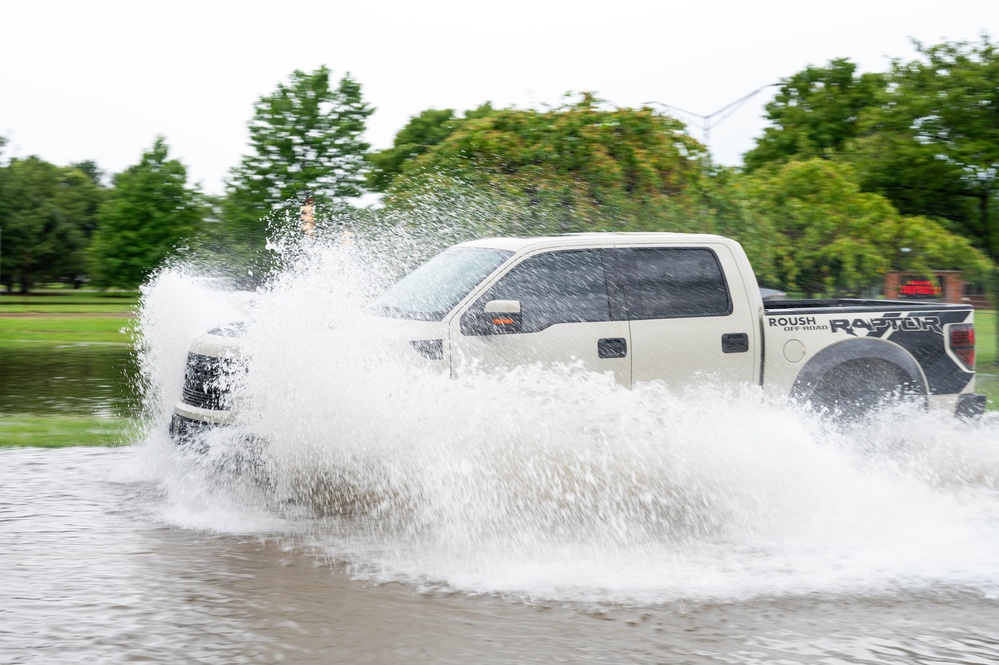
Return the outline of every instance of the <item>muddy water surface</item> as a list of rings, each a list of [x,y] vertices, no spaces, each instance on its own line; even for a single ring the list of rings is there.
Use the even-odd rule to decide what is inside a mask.
[[[643,662],[658,663],[999,663],[999,604],[993,580],[982,579],[986,593],[967,588],[902,589],[870,595],[844,593],[759,597],[742,601],[677,601],[639,604],[578,602],[570,599],[535,601],[499,594],[472,594],[354,578],[349,567],[315,548],[317,521],[247,510],[237,522],[234,534],[170,525],[163,517],[178,509],[162,486],[137,478],[136,451],[132,449],[0,450],[0,663],[122,662],[293,663]]]

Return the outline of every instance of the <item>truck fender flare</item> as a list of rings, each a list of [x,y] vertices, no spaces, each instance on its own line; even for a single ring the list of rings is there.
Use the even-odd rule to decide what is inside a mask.
[[[822,350],[807,362],[796,379],[791,391],[791,399],[808,401],[815,389],[832,369],[851,361],[881,361],[892,365],[905,375],[910,386],[918,390],[918,394],[925,397],[928,393],[927,384],[918,363],[909,352],[890,342],[877,339],[854,339],[841,341]]]

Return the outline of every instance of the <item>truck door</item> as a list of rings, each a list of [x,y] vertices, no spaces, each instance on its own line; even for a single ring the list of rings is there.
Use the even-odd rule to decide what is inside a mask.
[[[739,274],[737,265],[729,249],[723,245],[679,247],[618,247],[606,258],[614,265],[615,277],[623,283],[627,313],[630,322],[633,383],[660,379],[675,389],[696,380],[715,380],[726,383],[757,383],[759,352],[756,313],[751,311],[742,281],[730,285],[724,276]]]
[[[610,372],[620,384],[631,385],[631,353],[628,322],[624,319],[622,307],[611,308],[602,251],[598,249],[552,251],[530,255],[496,280],[482,295],[451,321],[452,371],[457,377],[473,369],[493,371],[525,364],[579,363],[587,369],[603,373]],[[616,318],[611,316],[615,308],[619,312]]]

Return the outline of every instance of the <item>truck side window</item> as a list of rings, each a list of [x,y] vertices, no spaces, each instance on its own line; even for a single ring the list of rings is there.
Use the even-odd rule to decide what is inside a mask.
[[[530,257],[515,267],[478,301],[475,308],[480,310],[488,300],[517,300],[521,302],[522,332],[537,332],[557,323],[609,321],[609,306],[603,261],[599,250],[570,250],[551,252]]]
[[[628,314],[630,319],[648,319],[711,316],[725,316],[732,312],[731,300],[722,269],[715,253],[708,248],[636,248],[618,251],[625,277]]]

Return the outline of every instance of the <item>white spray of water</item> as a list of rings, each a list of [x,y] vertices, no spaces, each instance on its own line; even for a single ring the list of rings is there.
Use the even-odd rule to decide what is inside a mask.
[[[293,260],[248,302],[201,288],[188,269],[164,271],[145,288],[140,322],[150,430],[145,447],[146,465],[164,488],[162,518],[184,526],[225,531],[290,531],[360,576],[477,593],[512,593],[526,597],[654,603],[680,599],[738,599],[760,594],[871,593],[942,587],[968,588],[992,597],[999,595],[999,424],[993,415],[969,424],[944,415],[900,408],[854,426],[835,428],[801,408],[764,399],[757,389],[701,385],[679,394],[653,382],[627,391],[608,378],[571,367],[523,367],[504,375],[471,376],[458,381],[384,360],[362,309],[394,257],[361,246],[311,241],[289,253]],[[266,473],[214,474],[203,456],[175,450],[163,433],[174,401],[179,398],[187,345],[202,330],[236,319],[244,321],[248,369],[243,383],[245,430],[212,433],[212,459],[242,445],[246,430],[267,442]]]

